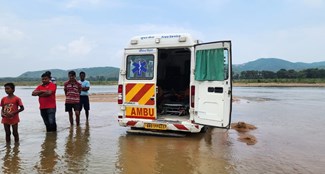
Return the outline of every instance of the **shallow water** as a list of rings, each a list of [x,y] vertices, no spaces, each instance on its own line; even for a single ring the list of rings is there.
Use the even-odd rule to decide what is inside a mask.
[[[18,87],[15,94],[22,98],[26,110],[20,114],[21,121],[19,124],[20,144],[5,145],[4,130],[0,131],[0,141],[1,173],[273,173],[323,173],[322,165],[325,161],[325,154],[323,149],[325,145],[324,126],[325,119],[324,114],[325,88],[263,88],[241,87],[234,88],[234,96],[240,97],[240,101],[233,103],[232,122],[244,121],[254,125],[258,128],[245,133],[240,133],[234,130],[210,129],[206,134],[195,134],[182,138],[146,136],[127,135],[125,131],[129,128],[118,127],[117,114],[118,107],[116,103],[91,103],[90,120],[86,124],[84,112],[81,116],[81,127],[70,127],[67,113],[64,112],[64,102],[58,102],[57,117],[58,133],[46,133],[44,125],[39,113],[37,97],[32,97],[31,92],[35,87]],[[252,146],[238,140],[241,134],[247,134],[256,137],[257,143]],[[94,86],[91,92],[116,92],[116,87]],[[0,88],[0,95],[5,96],[4,89]],[[63,90],[59,88],[57,93],[62,94]]]

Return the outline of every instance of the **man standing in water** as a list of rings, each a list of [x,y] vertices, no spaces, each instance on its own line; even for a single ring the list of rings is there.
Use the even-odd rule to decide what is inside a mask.
[[[56,115],[56,101],[55,97],[56,91],[56,85],[51,82],[50,83],[51,75],[48,73],[43,73],[41,77],[42,77],[42,84],[37,87],[32,93],[32,96],[39,96],[40,112],[46,127],[47,132],[55,132],[57,129],[55,113]]]
[[[73,125],[73,112],[72,110],[73,108],[76,116],[76,125],[79,126],[80,122],[80,113],[79,109],[80,105],[79,106],[80,99],[81,85],[76,79],[76,75],[75,71],[69,71],[68,76],[69,80],[64,83],[64,90],[66,98],[65,103],[65,111],[69,113],[69,120],[71,125]]]
[[[84,108],[86,117],[86,120],[88,120],[90,107],[89,104],[89,99],[88,92],[90,88],[90,82],[87,80],[85,80],[86,75],[83,71],[79,73],[80,80],[79,83],[81,84],[82,88],[80,95],[80,113],[82,110],[82,108]]]

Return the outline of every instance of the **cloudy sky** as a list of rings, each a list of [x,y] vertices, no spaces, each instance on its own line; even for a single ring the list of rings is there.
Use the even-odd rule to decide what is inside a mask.
[[[165,0],[30,0],[0,0],[0,58],[1,62],[0,77],[15,77],[27,71],[31,71],[51,69],[70,69],[77,68],[110,66],[119,67],[123,49],[127,44],[132,36],[147,34],[186,32],[205,42],[221,40],[232,40],[233,50],[233,63],[238,64],[262,58],[280,58],[294,62],[317,62],[325,60],[325,0],[252,0],[248,1],[238,0],[189,0],[185,1]]]

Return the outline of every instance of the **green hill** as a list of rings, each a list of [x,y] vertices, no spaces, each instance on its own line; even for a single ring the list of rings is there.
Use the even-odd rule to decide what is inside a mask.
[[[263,71],[263,70],[276,72],[281,69],[291,70],[292,69],[298,71],[306,69],[313,68],[325,69],[325,61],[319,62],[309,63],[297,62],[295,63],[281,59],[277,58],[262,58],[242,64],[237,64],[233,65],[233,70],[235,73],[239,73],[242,71],[252,70]],[[110,79],[117,80],[119,73],[119,68],[114,67],[105,67],[96,67],[86,68],[70,69],[76,71],[77,75],[82,71],[86,72],[88,79],[98,80],[99,79],[106,79],[104,80]],[[27,79],[39,80],[41,76],[46,70],[42,70],[40,71],[29,71],[24,73],[17,77],[13,78],[1,78],[0,80],[7,81],[13,79],[18,79],[16,80],[22,79],[29,80]],[[68,73],[71,70],[54,69],[50,69],[52,76],[58,79],[62,80],[67,79]]]
[[[116,79],[118,78],[119,68],[113,67],[94,67],[90,68],[81,68],[68,70],[54,69],[50,69],[52,76],[57,78],[58,79],[66,79],[68,75],[68,72],[72,70],[76,71],[78,77],[79,72],[84,71],[86,74],[87,78],[93,78],[100,77],[104,77],[105,79],[109,78]],[[35,79],[36,78],[40,78],[43,73],[48,70],[42,70],[40,71],[29,71],[24,73],[17,77],[18,78],[31,78]]]
[[[297,71],[305,69],[314,68],[325,69],[325,61],[320,62],[308,63],[297,62],[295,63],[281,59],[277,58],[261,58],[254,61],[252,61],[242,64],[233,65],[233,71],[236,72],[251,70],[263,71],[263,70],[276,72],[277,71],[281,69],[285,69],[288,70],[292,69]]]

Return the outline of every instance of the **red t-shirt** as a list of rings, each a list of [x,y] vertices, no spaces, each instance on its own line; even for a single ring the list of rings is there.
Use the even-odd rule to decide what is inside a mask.
[[[52,91],[52,94],[49,96],[39,96],[39,101],[40,107],[38,108],[43,109],[56,108],[56,96],[55,98],[56,90],[56,85],[51,82],[47,83],[49,84],[44,85],[40,85],[34,90],[47,90]]]
[[[78,104],[80,101],[80,93],[82,86],[81,88],[81,84],[76,81],[75,82],[67,81],[64,84],[64,89],[66,92],[66,98],[65,103],[70,104]]]
[[[16,96],[14,96],[10,98],[7,96],[8,97],[3,97],[1,101],[1,106],[3,110],[1,110],[5,113],[9,113],[14,112],[18,110],[18,106],[23,106],[23,104],[20,98]],[[20,121],[18,112],[17,114],[10,118],[6,117],[2,117],[2,121],[0,121],[4,124],[8,124],[12,125],[16,124]]]

